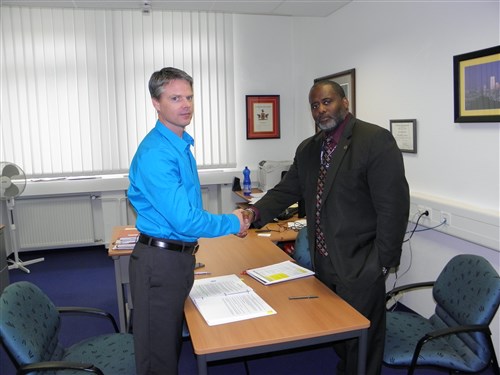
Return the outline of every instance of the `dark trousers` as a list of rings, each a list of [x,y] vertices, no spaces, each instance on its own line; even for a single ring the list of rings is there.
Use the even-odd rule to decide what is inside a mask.
[[[373,284],[364,286],[361,290],[351,290],[344,287],[339,283],[335,283],[335,277],[329,257],[321,257],[321,255],[316,255],[315,262],[315,268],[316,276],[327,286],[364,316],[370,320],[370,327],[368,330],[368,337],[366,371],[366,375],[379,375],[381,372],[384,348],[386,324],[385,295],[385,279],[382,274]],[[334,348],[340,360],[337,374],[353,375],[357,373],[358,347],[358,339],[351,339],[338,342],[334,344]]]
[[[137,375],[178,374],[178,363],[182,342],[183,313],[185,301],[193,285],[195,257],[191,254],[178,252],[150,246],[141,243],[137,243],[131,256],[129,265],[130,285],[133,307],[133,330]]]

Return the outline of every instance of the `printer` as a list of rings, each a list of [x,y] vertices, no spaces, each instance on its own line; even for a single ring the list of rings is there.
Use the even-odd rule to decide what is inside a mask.
[[[264,160],[259,163],[259,177],[260,189],[264,192],[272,188],[281,180],[283,176],[289,169],[293,162],[291,161],[274,161]]]

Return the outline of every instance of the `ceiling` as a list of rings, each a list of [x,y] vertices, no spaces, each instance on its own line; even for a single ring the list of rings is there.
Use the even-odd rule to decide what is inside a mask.
[[[218,0],[214,1],[206,0],[180,0],[176,1],[164,0],[1,0],[1,5],[15,6],[43,7],[85,9],[136,9],[145,13],[157,10],[176,11],[199,11],[263,15],[307,17],[327,17],[353,0],[306,0],[302,1],[294,0]]]

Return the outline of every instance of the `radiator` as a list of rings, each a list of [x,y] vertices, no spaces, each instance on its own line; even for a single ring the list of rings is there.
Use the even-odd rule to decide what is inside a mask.
[[[94,244],[95,240],[93,212],[91,194],[82,196],[76,196],[24,199],[16,200],[14,209],[15,215],[16,230],[18,237],[19,250],[28,250],[80,246]]]
[[[95,239],[104,237],[97,233],[95,228],[101,226],[107,227],[102,218],[94,218],[95,214],[103,216],[101,211],[94,212],[92,195],[25,198],[24,197],[15,201],[14,211],[19,250],[21,251],[94,245],[103,242]],[[204,209],[217,213],[216,207],[211,207],[211,195],[217,192],[211,192],[210,188],[203,186],[201,190]],[[121,206],[113,206],[112,212],[107,215],[112,218],[120,217],[120,212],[115,212]],[[110,226],[123,225],[120,221],[112,220]],[[135,224],[135,218],[130,224]],[[218,203],[216,198],[213,203]]]

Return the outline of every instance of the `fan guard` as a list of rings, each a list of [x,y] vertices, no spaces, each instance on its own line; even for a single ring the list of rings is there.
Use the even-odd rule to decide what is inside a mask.
[[[0,199],[4,200],[17,197],[23,193],[26,186],[26,177],[24,171],[20,167],[13,163],[7,162],[0,162]]]

